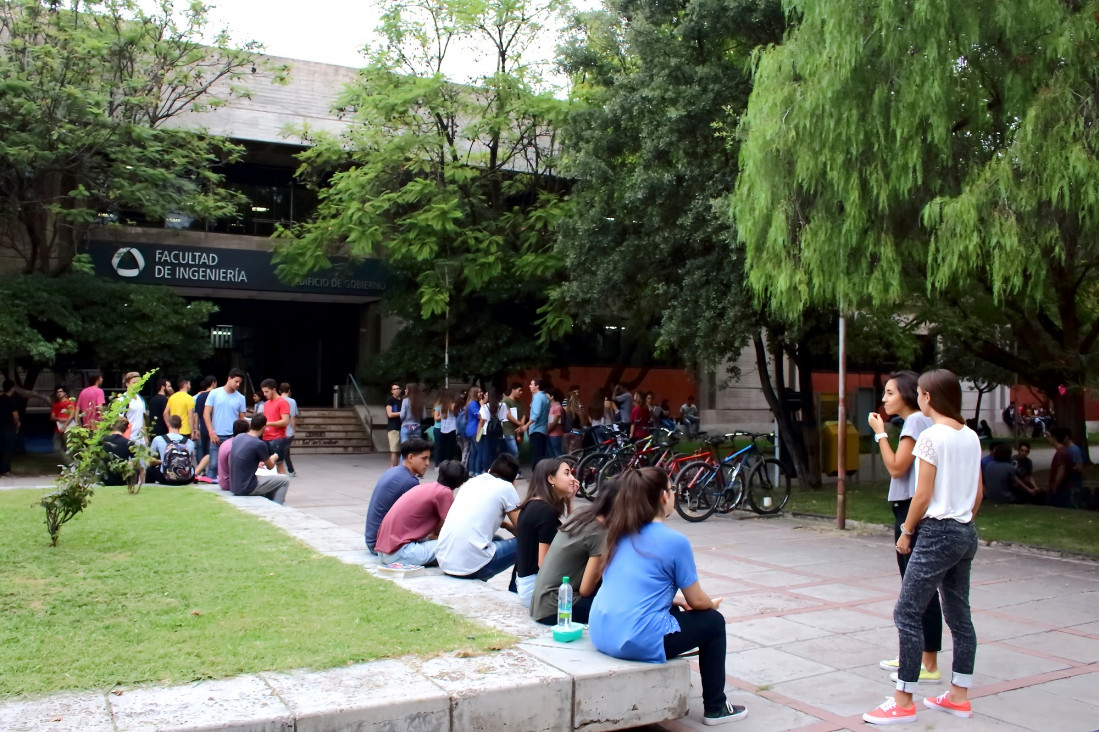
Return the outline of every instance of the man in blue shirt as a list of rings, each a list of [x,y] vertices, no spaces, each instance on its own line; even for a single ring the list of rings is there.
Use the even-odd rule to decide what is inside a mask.
[[[233,436],[233,424],[236,420],[245,418],[247,406],[244,395],[239,391],[244,378],[244,371],[235,368],[230,370],[225,386],[213,389],[206,400],[203,411],[203,419],[210,436],[209,464],[207,468],[207,476],[213,480],[217,479],[217,460],[219,444]]]
[[[426,472],[431,462],[433,442],[419,438],[410,438],[401,445],[402,463],[387,470],[378,480],[371,497],[367,514],[364,534],[365,542],[369,550],[374,553],[379,528],[386,515],[399,498],[412,488],[419,484],[419,480]]]
[[[549,397],[544,393],[545,379],[532,379],[529,386],[532,394],[532,400],[527,431],[530,439],[530,446],[532,469],[536,466],[540,460],[548,456],[548,441],[547,430],[550,402]]]

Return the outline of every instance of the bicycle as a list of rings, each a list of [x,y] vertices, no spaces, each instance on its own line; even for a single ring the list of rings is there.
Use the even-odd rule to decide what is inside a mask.
[[[593,497],[606,481],[629,470],[648,466],[660,468],[668,472],[678,467],[675,462],[677,455],[673,446],[679,441],[678,431],[661,428],[636,443],[638,450],[624,449],[617,452],[608,460],[602,462],[595,479]]]
[[[764,458],[756,444],[758,438],[765,437],[774,440],[774,433],[730,433],[729,437],[748,436],[751,440],[748,445],[720,460],[701,460],[684,466],[676,480],[675,509],[685,520],[695,522],[704,520],[717,512],[727,513],[745,504],[759,515],[771,515],[780,512],[790,498],[790,480],[783,463],[773,458]]]

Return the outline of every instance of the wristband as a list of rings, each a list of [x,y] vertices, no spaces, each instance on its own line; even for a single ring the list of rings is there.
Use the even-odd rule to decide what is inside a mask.
[[[879,432],[874,435],[874,438],[876,444],[878,442],[882,439],[888,437],[887,433],[883,432]]]
[[[913,536],[914,532],[907,529],[903,522],[899,527],[902,534],[908,536]]]

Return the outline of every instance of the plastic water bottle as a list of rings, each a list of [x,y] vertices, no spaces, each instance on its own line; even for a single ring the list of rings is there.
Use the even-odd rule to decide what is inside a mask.
[[[558,596],[558,628],[566,628],[571,625],[572,609],[572,590],[569,577],[565,575],[559,589]]]

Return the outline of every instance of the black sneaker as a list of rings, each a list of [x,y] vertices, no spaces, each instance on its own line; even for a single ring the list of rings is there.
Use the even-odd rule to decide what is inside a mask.
[[[740,720],[745,718],[748,713],[746,707],[737,705],[727,702],[721,710],[714,712],[704,712],[703,723],[709,726],[717,725]]]

